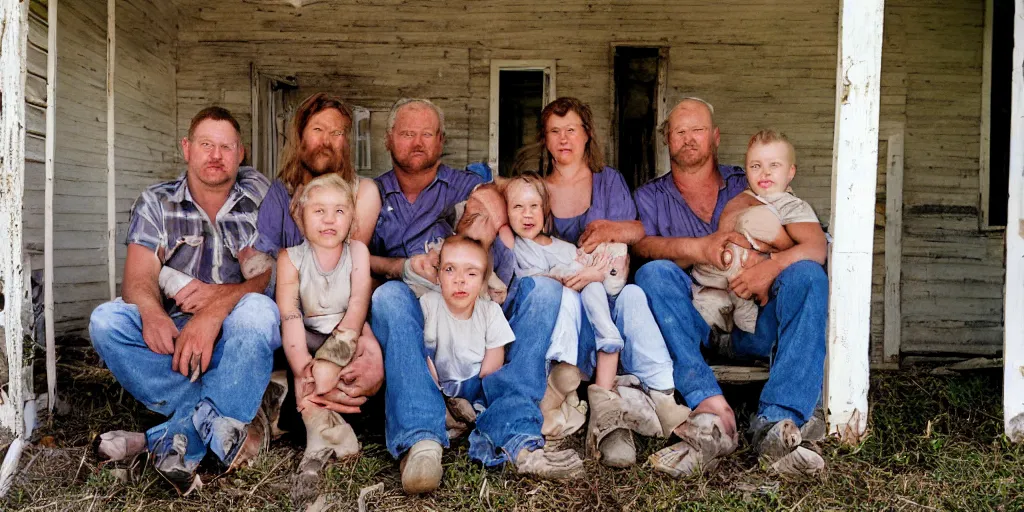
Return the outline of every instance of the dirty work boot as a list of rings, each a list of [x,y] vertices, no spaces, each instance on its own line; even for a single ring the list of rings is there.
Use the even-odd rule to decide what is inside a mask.
[[[446,429],[450,439],[455,439],[460,437],[466,433],[475,422],[476,416],[476,412],[470,402],[464,398],[450,397],[445,395],[444,399],[446,407]]]
[[[824,469],[824,461],[819,454],[807,447],[801,446],[802,440],[801,431],[791,419],[784,419],[773,424],[759,418],[752,422],[753,432],[753,444],[759,453],[760,459],[767,467],[779,474],[785,476],[804,476],[813,475]]]
[[[271,439],[276,439],[287,432],[280,428],[279,422],[281,410],[285,401],[289,385],[288,378],[286,370],[279,370],[272,373],[263,397],[260,408],[266,416],[269,424],[269,435]]]
[[[548,376],[546,392],[540,403],[540,407],[543,417],[543,422],[541,431],[547,440],[559,440],[569,436],[579,430],[585,422],[587,406],[586,402],[580,401],[576,392],[581,382],[581,376],[577,367],[564,362],[553,365]]]
[[[586,448],[588,456],[597,458],[601,463],[607,466],[621,468],[629,467],[636,463],[636,449],[632,433],[625,423],[622,399],[614,392],[593,384],[588,387],[588,394],[590,405],[590,419],[588,427],[586,442]]]
[[[293,503],[306,503],[316,497],[322,469],[334,454],[338,459],[359,453],[360,445],[352,429],[338,413],[321,407],[307,404],[301,413],[306,430],[307,443],[295,477],[291,495]]]
[[[822,408],[819,404],[815,409],[811,418],[800,427],[801,436],[804,442],[816,443],[824,440],[826,433],[826,424],[824,418],[824,413]]]
[[[581,479],[584,475],[583,463],[574,450],[547,451],[540,449],[531,450],[524,448],[519,453],[514,463],[518,473],[533,475],[545,479],[560,480]]]
[[[656,391],[651,390],[652,396],[645,391],[638,378],[632,375],[627,374],[616,376],[615,390],[619,397],[626,427],[636,434],[647,437],[663,437],[661,424],[657,415],[655,401],[651,398]]]
[[[418,494],[425,493],[435,490],[439,485],[444,471],[441,464],[442,446],[435,440],[421,440],[413,445],[403,458],[400,464],[401,479],[404,491],[408,494]]]
[[[181,497],[187,495],[195,488],[201,484],[195,474],[197,464],[188,464],[184,459],[187,449],[187,437],[183,434],[176,434],[170,439],[161,439],[158,443],[152,454],[155,458],[154,467],[159,475],[169,483]]]
[[[726,435],[724,426],[718,416],[710,413],[701,413],[690,416],[683,426],[680,441],[651,455],[649,460],[655,469],[677,478],[688,477],[713,470],[723,457],[735,451],[737,444],[734,438]]]

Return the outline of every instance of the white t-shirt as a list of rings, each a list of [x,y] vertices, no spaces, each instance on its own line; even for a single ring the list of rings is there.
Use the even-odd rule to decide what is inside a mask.
[[[567,242],[557,238],[551,237],[552,244],[545,246],[534,241],[517,236],[513,248],[516,263],[515,274],[520,277],[539,275],[569,276],[579,271],[583,267],[577,260],[577,247]]]
[[[464,320],[453,317],[440,292],[429,291],[419,298],[424,319],[424,341],[429,353],[434,353],[433,360],[440,382],[461,382],[478,375],[487,349],[501,347],[515,341],[515,336],[499,305],[487,300],[477,298],[471,318]]]

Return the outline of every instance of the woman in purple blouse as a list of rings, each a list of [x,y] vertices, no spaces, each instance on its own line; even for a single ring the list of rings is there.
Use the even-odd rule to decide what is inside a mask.
[[[644,237],[644,229],[637,217],[637,211],[623,175],[604,164],[603,155],[594,130],[591,109],[576,98],[562,97],[548,104],[541,113],[541,131],[537,140],[542,146],[541,171],[549,190],[554,236],[578,245],[587,252],[593,251],[601,242],[614,242],[632,245]],[[630,284],[612,299],[612,316],[625,342],[618,359],[621,372],[637,377],[655,403],[662,432],[641,432],[666,435],[685,417],[686,410],[675,404],[672,362],[657,324],[648,306],[647,298],[638,286]],[[619,429],[603,427],[595,442],[606,464],[624,466],[635,463],[635,447],[629,430],[620,423]],[[583,321],[577,365],[585,378],[592,377],[599,358],[590,322]],[[625,407],[614,393],[610,404],[599,404],[591,397],[591,425],[610,408],[616,417]],[[595,433],[591,432],[587,439],[594,439]]]

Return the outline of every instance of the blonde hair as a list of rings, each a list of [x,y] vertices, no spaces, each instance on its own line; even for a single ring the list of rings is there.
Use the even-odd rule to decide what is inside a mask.
[[[302,184],[306,170],[303,165],[301,157],[302,143],[302,135],[311,118],[315,115],[326,110],[334,109],[341,113],[347,123],[346,132],[351,130],[353,117],[352,110],[338,98],[321,92],[312,95],[303,101],[297,109],[288,129],[286,144],[282,151],[278,178],[282,181],[290,196]],[[342,148],[341,165],[339,173],[346,180],[352,180],[355,176],[355,170],[351,160],[347,134],[346,143]]]
[[[317,177],[310,181],[303,189],[302,193],[298,199],[298,208],[303,217],[302,221],[304,229],[304,208],[313,190],[318,189],[329,189],[337,191],[341,193],[345,201],[350,205],[352,212],[352,221],[350,225],[349,231],[346,235],[346,240],[349,240],[351,236],[356,230],[356,219],[354,210],[355,202],[355,192],[351,183],[345,180],[337,173],[328,173]]]
[[[791,142],[785,134],[776,131],[772,129],[762,129],[753,135],[748,141],[747,152],[756,145],[765,145],[773,143],[783,143],[788,147],[792,161],[792,165],[796,165],[796,153],[795,148]]]
[[[541,198],[543,215],[542,234],[549,234],[552,230],[553,223],[549,195],[544,181],[540,174],[534,171],[525,171],[507,180],[505,184],[505,194],[506,204],[509,204],[509,194],[514,184],[518,183],[522,185],[533,187]]]

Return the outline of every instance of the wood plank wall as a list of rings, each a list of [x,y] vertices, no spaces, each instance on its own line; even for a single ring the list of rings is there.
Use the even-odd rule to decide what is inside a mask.
[[[824,220],[829,216],[838,1],[805,4],[728,0],[712,4],[698,0],[610,2],[428,2],[420,0],[328,1],[297,9],[280,0],[224,0],[215,4],[199,0],[180,0],[177,88],[178,137],[196,110],[216,102],[237,113],[248,139],[250,100],[249,62],[270,73],[297,76],[301,85],[323,85],[366,107],[383,108],[400,96],[414,95],[435,98],[448,115],[448,162],[454,165],[486,160],[490,59],[557,59],[558,92],[590,102],[603,143],[610,143],[611,42],[669,46],[668,100],[695,94],[715,103],[722,132],[721,161],[741,164],[747,138],[759,128],[772,126],[790,135],[797,148],[800,163],[795,192],[810,201]],[[891,0],[887,2],[882,84],[882,121],[906,122],[903,341],[904,351],[993,353],[1001,347],[1002,236],[978,232],[978,164],[984,0]]]
[[[55,328],[57,335],[82,333],[93,307],[108,299],[106,239],[106,5],[102,2],[60,2],[58,17],[58,67],[54,213],[54,266]],[[118,260],[116,266],[120,277],[125,252],[123,241],[129,207],[145,186],[176,174],[174,50],[176,35],[176,11],[170,3],[153,0],[120,0],[117,4],[118,47],[115,91],[117,131],[116,160],[117,164]],[[26,169],[26,239],[32,252],[42,253],[43,205],[43,109],[29,112],[28,165]],[[45,70],[46,24],[31,22],[29,90],[38,90],[45,107]]]

